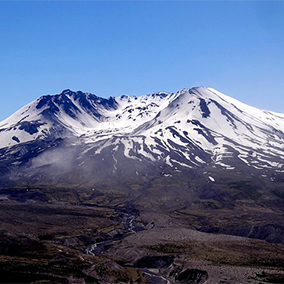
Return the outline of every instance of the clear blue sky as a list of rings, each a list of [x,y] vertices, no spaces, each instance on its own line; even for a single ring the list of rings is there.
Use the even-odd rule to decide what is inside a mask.
[[[276,1],[162,1],[85,1],[5,1],[0,3],[0,120],[6,118],[19,108],[42,95],[58,93],[64,89],[80,90],[106,97],[124,94],[139,95],[159,91],[167,91],[174,92],[184,88],[202,85],[214,87],[220,91],[251,105],[284,113],[284,2]]]

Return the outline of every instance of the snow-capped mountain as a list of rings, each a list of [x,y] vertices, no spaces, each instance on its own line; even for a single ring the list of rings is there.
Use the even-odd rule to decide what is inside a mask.
[[[60,94],[43,96],[27,105],[22,108],[10,117],[0,123],[1,138],[0,143],[1,148],[35,140],[36,139],[43,139],[51,136],[62,137],[73,135],[77,137],[86,136],[96,140],[100,138],[100,133],[120,133],[120,134],[132,132],[135,128],[147,121],[155,117],[157,113],[168,105],[170,100],[173,95],[162,93],[137,97],[122,96],[117,98],[110,97],[109,99],[100,98],[92,94],[79,92],[73,92],[69,90],[65,90]]]
[[[244,104],[211,88],[200,87],[189,89],[183,89],[176,93],[156,93],[148,95],[111,97],[107,99],[98,97],[92,94],[67,90],[59,94],[43,96],[27,105],[5,120],[0,123],[0,161],[2,168],[17,167],[24,164],[34,168],[52,164],[72,156],[72,163],[83,168],[87,160],[93,162],[88,164],[88,168],[92,167],[96,168],[103,161],[108,161],[107,165],[111,168],[113,173],[117,172],[129,162],[134,173],[139,174],[140,167],[138,162],[153,164],[158,163],[177,170],[182,169],[193,169],[210,164],[214,167],[232,170],[236,167],[248,166],[255,169],[273,169],[279,172],[284,172],[284,115],[258,109]],[[51,158],[47,155],[59,147],[59,142],[64,144],[65,149],[77,149],[66,155]]]

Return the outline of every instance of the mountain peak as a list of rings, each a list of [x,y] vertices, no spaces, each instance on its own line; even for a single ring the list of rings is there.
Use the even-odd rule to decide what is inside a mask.
[[[65,95],[70,94],[72,94],[77,93],[69,89],[66,89],[64,90],[60,93],[60,95],[65,94]]]
[[[104,98],[88,93],[67,89],[56,95],[46,95],[31,103],[3,122],[0,128],[0,148],[20,145],[37,141],[52,141],[58,138],[63,139],[72,137],[84,144],[99,148],[98,143],[105,143],[110,148],[113,142],[117,149],[124,149],[122,154],[130,159],[148,159],[152,161],[164,161],[168,166],[193,168],[212,161],[227,168],[232,167],[229,157],[234,157],[243,163],[253,166],[251,152],[259,158],[257,168],[264,168],[277,165],[281,168],[284,153],[282,147],[284,140],[284,117],[246,105],[211,88],[203,87],[196,87],[188,89],[183,89],[176,93],[159,92],[140,96],[125,96]],[[102,150],[95,150],[96,154]]]

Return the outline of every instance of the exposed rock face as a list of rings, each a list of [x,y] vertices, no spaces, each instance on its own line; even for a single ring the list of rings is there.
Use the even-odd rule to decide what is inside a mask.
[[[239,226],[235,227],[229,226],[231,227],[213,228],[203,228],[203,231],[210,233],[216,233],[227,234],[245,237],[259,239],[274,243],[280,243],[284,244],[284,237],[283,239],[284,232],[284,228],[282,225],[270,224],[264,224],[266,225],[258,226]]]
[[[187,269],[183,271],[176,277],[176,280],[182,283],[187,283],[194,284],[205,283],[205,282],[208,278],[208,273],[205,271],[197,269]]]
[[[172,256],[147,256],[137,260],[137,262],[135,264],[136,267],[141,268],[163,268],[168,267],[173,263],[174,257]]]

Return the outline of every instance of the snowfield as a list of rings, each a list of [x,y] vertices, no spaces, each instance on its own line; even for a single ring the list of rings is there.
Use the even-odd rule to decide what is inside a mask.
[[[283,171],[284,151],[283,147],[284,139],[284,115],[251,107],[217,91],[212,88],[200,87],[189,89],[183,89],[176,93],[157,93],[140,96],[122,96],[108,99],[100,98],[92,94],[66,90],[59,94],[43,96],[25,106],[8,118],[0,123],[0,149],[38,140],[51,140],[59,138],[73,138],[73,143],[83,144],[90,148],[94,147],[94,155],[101,153],[103,149],[109,146],[115,146],[113,151],[118,151],[123,147],[124,156],[130,159],[146,159],[152,161],[163,161],[171,167],[181,166],[191,168],[213,161],[218,166],[233,170],[232,159],[237,158],[240,162],[255,168],[276,168]],[[114,152],[112,159],[116,160]]]

